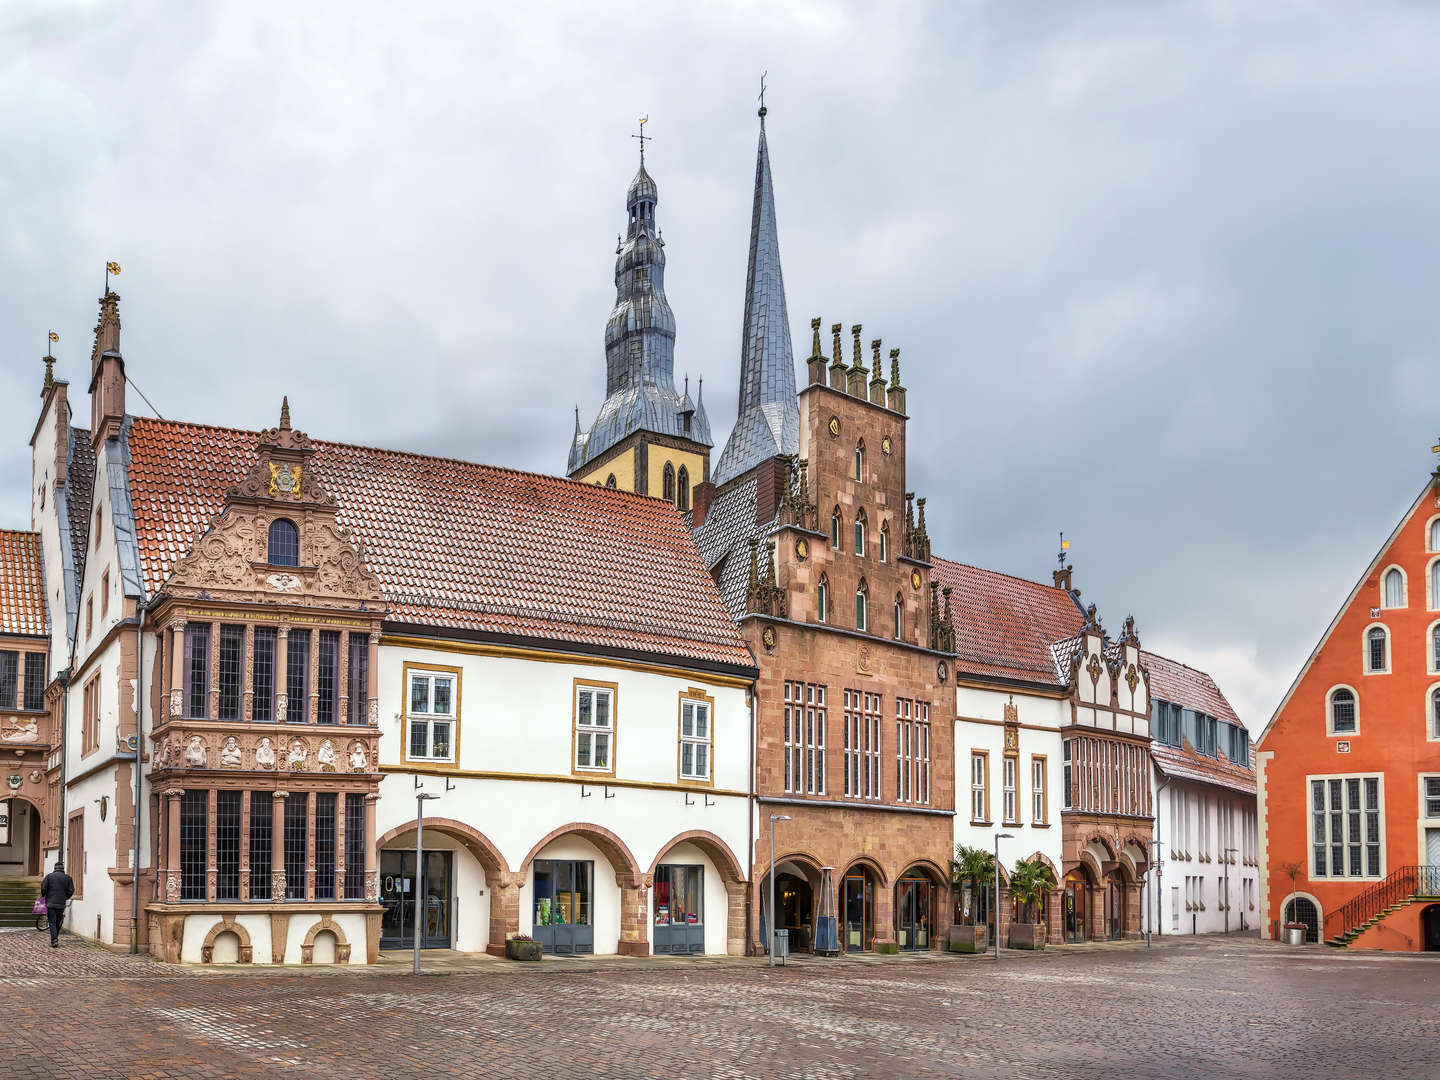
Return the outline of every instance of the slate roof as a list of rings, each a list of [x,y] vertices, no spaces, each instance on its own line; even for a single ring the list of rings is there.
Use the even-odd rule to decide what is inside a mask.
[[[680,513],[662,500],[541,475],[403,452],[317,441],[312,466],[319,483],[338,501],[338,520],[352,531],[391,605],[386,620],[437,629],[513,635],[748,667],[754,663],[700,558]],[[221,507],[224,494],[255,462],[257,432],[134,417],[128,433],[130,490],[144,587],[152,597]]]
[[[1150,692],[1153,697],[1184,707],[1198,710],[1243,728],[1243,724],[1209,674],[1143,649],[1140,660],[1150,673]],[[1226,757],[1224,746],[1219,747],[1219,758],[1213,758],[1200,754],[1182,734],[1182,745],[1178,748],[1156,741],[1151,743],[1152,757],[1163,774],[1174,778],[1211,783],[1252,794],[1257,790],[1254,768],[1232,762]]]
[[[763,541],[777,525],[778,515],[769,522],[757,525],[755,520],[758,497],[758,469],[752,471],[715,495],[704,524],[695,537],[701,556],[717,582],[721,595],[732,617],[738,621],[744,614],[745,598],[749,572],[749,540],[753,538]]]
[[[89,430],[71,426],[68,453],[66,491],[71,544],[75,560],[77,577],[83,576],[83,566],[88,548],[88,538],[93,500],[93,486],[96,470],[96,460]]]
[[[934,556],[931,577],[943,587],[951,587],[952,620],[956,633],[956,673],[1062,686],[1068,682],[1068,657],[1063,657],[1053,647],[1078,636],[1085,619],[1068,593],[1060,588]]]
[[[49,631],[40,536],[36,532],[0,530],[0,633],[22,635],[47,635]]]

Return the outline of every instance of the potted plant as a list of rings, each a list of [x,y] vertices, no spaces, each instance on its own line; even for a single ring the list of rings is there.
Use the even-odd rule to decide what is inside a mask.
[[[1037,920],[1042,898],[1056,888],[1056,880],[1050,867],[1038,858],[1017,861],[1010,875],[1011,895],[1022,905],[1023,921],[1012,921],[1009,930],[1009,948],[1040,949],[1046,945],[1046,927]]]
[[[980,898],[992,887],[995,870],[994,856],[989,852],[961,844],[956,846],[955,857],[950,862],[952,883],[960,900],[959,916],[951,927],[949,937],[949,950],[953,952],[980,953],[987,948],[986,924],[980,916]]]
[[[1291,921],[1283,924],[1283,942],[1288,945],[1303,945],[1309,928],[1305,923]],[[1291,879],[1291,895],[1296,894],[1298,877],[1303,868],[1302,864],[1296,860],[1282,865],[1278,868]]]
[[[527,935],[517,935],[506,939],[505,948],[507,959],[521,961],[539,961],[542,956],[542,946],[540,942]]]

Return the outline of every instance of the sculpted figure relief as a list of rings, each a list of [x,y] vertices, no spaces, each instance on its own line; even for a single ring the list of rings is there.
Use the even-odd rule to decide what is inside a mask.
[[[220,762],[223,767],[236,768],[241,767],[243,756],[242,751],[235,737],[230,735],[227,739],[220,752]]]
[[[302,740],[297,738],[291,742],[287,757],[287,764],[292,771],[304,771],[308,755],[308,748]]]
[[[263,769],[269,769],[274,767],[276,762],[276,756],[269,737],[263,737],[255,752],[255,759],[257,766]]]
[[[359,772],[365,771],[368,765],[368,757],[364,743],[356,741],[349,756],[349,761],[352,771]]]
[[[201,768],[205,767],[207,758],[206,751],[203,741],[199,735],[193,735],[188,743],[186,751],[186,762],[190,767]]]
[[[21,742],[25,743],[38,741],[38,721],[34,718],[16,719],[11,720],[12,726],[0,736],[0,740],[8,742]]]
[[[331,740],[327,738],[323,740],[317,752],[317,761],[323,771],[330,772],[335,771],[336,754]]]

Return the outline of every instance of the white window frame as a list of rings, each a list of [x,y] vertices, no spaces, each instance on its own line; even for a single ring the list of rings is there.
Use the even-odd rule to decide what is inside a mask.
[[[1359,705],[1359,694],[1355,687],[1348,684],[1336,684],[1326,691],[1324,702],[1327,736],[1347,738],[1360,734],[1361,721]],[[1341,689],[1349,691],[1353,698],[1354,710],[1354,725],[1353,729],[1342,731],[1337,730],[1334,723],[1333,708],[1333,696],[1336,691]]]
[[[713,759],[714,729],[713,704],[709,698],[693,694],[684,694],[680,700],[679,776],[682,781],[713,783],[714,763]],[[691,769],[686,771],[686,748],[691,749]],[[697,766],[702,756],[705,762],[703,771]],[[687,711],[690,715],[690,731],[686,729]]]
[[[457,759],[459,727],[459,705],[460,673],[453,670],[416,666],[405,668],[405,689],[404,760],[411,761],[454,764]],[[438,682],[449,683],[449,711],[434,712],[435,687]],[[425,725],[425,746],[431,753],[417,756],[411,752],[413,731],[417,725]],[[435,754],[435,727],[437,723],[448,725],[447,754]],[[425,680],[425,710],[415,710],[414,688],[417,680]]]
[[[1426,581],[1427,609],[1432,611],[1440,609],[1440,589],[1437,589],[1437,582],[1440,582],[1440,557],[1432,557],[1427,564],[1426,571]]]
[[[866,632],[868,625],[868,595],[863,583],[856,591],[856,631]]]
[[[1004,824],[1018,824],[1018,758],[1014,756],[1004,756],[1002,768],[1002,784],[1003,796],[1002,811]]]
[[[863,510],[856,514],[853,524],[854,532],[854,554],[858,557],[864,557],[866,553],[866,534],[867,520]]]
[[[1047,790],[1048,786],[1047,766],[1049,761],[1043,756],[1031,755],[1032,773],[1032,815],[1034,824],[1044,824],[1048,822]]]
[[[581,774],[613,775],[615,771],[617,716],[617,688],[577,679],[574,684],[572,700],[573,712],[572,733],[572,771]],[[594,765],[596,748],[602,735],[607,749],[606,765]],[[607,723],[601,724],[596,722],[599,712],[598,703],[603,698],[607,703]],[[582,714],[582,699],[586,694],[591,695],[588,723]],[[581,765],[582,745],[588,750],[591,764]]]
[[[1440,718],[1437,718],[1434,697],[1435,693],[1440,693],[1440,682],[1428,684],[1425,692],[1424,705],[1425,728],[1427,741],[1432,742],[1440,741]]]
[[[1427,550],[1431,552],[1440,552],[1440,514],[1431,517],[1427,524],[1426,530]]]
[[[889,541],[888,522],[882,522],[879,537],[879,561],[882,563],[888,563],[889,559]]]
[[[1427,628],[1425,642],[1427,675],[1440,675],[1440,664],[1436,664],[1440,657],[1436,656],[1440,650],[1440,620],[1431,623]]]
[[[1418,804],[1423,828],[1427,827],[1432,828],[1440,826],[1440,773],[1422,773],[1417,776],[1418,790]],[[1423,832],[1422,830],[1420,851],[1421,855],[1420,862],[1424,860]],[[1430,799],[1436,800],[1435,814],[1430,812]],[[1436,794],[1431,796],[1428,789],[1433,782]]]
[[[1383,773],[1355,772],[1342,774],[1307,774],[1304,781],[1307,839],[1305,858],[1308,878],[1312,881],[1383,881],[1387,872],[1385,777]],[[1360,780],[1360,799],[1361,861],[1362,871],[1366,864],[1368,843],[1364,840],[1365,824],[1365,780],[1377,780],[1378,847],[1379,873],[1348,873],[1350,839],[1348,835],[1351,814],[1355,812],[1348,804],[1349,780]],[[1314,782],[1324,782],[1325,804],[1327,873],[1315,873],[1315,812],[1313,804],[1313,786]],[[1337,812],[1341,817],[1341,825],[1348,833],[1341,842],[1344,874],[1331,873],[1334,842],[1331,830]],[[1330,784],[1333,780],[1341,782],[1342,805],[1339,811],[1331,810]]]
[[[988,755],[981,751],[971,751],[972,822],[989,823],[988,808]]]
[[[1408,607],[1408,577],[1403,568],[1397,564],[1391,564],[1384,569],[1380,576],[1380,599],[1379,606],[1386,610],[1400,610]],[[1400,603],[1392,604],[1388,602],[1388,583],[1392,574],[1399,574],[1400,588]]]
[[[1362,636],[1362,674],[1367,675],[1387,675],[1391,673],[1393,661],[1391,635],[1387,625],[1382,622],[1372,622],[1365,627]],[[1385,642],[1384,666],[1380,668],[1371,668],[1370,641],[1371,631],[1378,628],[1384,632]]]

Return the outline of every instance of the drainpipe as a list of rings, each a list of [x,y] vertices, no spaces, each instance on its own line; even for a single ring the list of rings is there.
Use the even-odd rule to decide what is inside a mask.
[[[758,812],[758,802],[756,796],[756,743],[757,735],[756,714],[758,695],[756,687],[753,683],[748,695],[750,729],[749,750],[749,796],[747,802],[747,845],[746,858],[752,869],[751,888],[747,890],[745,929],[745,955],[750,953],[754,912],[753,896],[754,836],[756,816]],[[773,865],[770,870],[773,880]]]
[[[56,675],[62,687],[61,733],[60,737],[61,773],[59,789],[60,793],[60,803],[58,811],[58,826],[57,861],[64,862],[66,837],[67,764],[68,697],[71,673],[73,669],[73,652],[71,664]]]
[[[141,833],[143,817],[142,768],[144,721],[144,636],[146,605],[142,600],[138,605],[136,691],[136,745],[134,763],[135,775],[132,874],[132,905],[130,921],[130,950],[132,954],[138,953],[138,901],[140,882]]]

